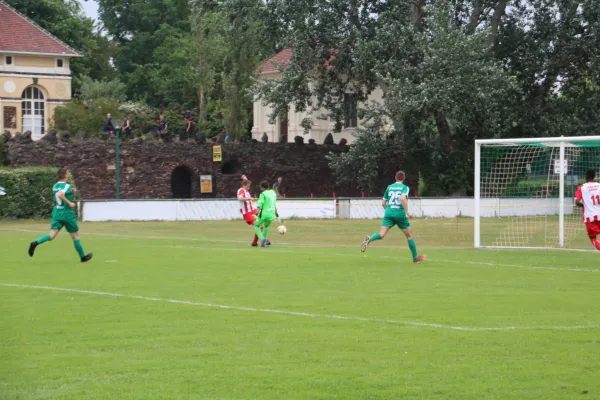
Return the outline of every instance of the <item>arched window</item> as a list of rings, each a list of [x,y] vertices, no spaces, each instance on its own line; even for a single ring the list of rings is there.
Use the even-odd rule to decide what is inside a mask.
[[[43,93],[39,88],[31,86],[25,89],[22,94],[22,132],[31,131],[33,135],[42,136],[45,131],[45,102]]]

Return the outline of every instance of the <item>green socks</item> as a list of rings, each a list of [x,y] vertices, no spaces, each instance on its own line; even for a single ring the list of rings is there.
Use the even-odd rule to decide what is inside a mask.
[[[268,236],[269,231],[269,227],[267,226],[265,226],[264,229],[264,238],[265,240]]]
[[[413,260],[417,260],[418,256],[416,244],[414,239],[411,239],[407,241],[412,254]]]
[[[42,236],[36,240],[36,243],[39,245],[51,240],[50,236],[48,235],[44,235]]]
[[[256,234],[259,239],[259,240],[263,241],[261,240],[265,239],[266,235],[263,235],[263,233],[261,229],[261,227],[255,225],[254,228]]]
[[[381,240],[382,238],[380,234],[378,233],[373,234],[370,238],[371,243],[372,242],[377,240]]]
[[[74,240],[73,242],[76,250],[80,257],[81,258],[83,258],[85,255],[83,248],[81,244],[80,240]]]

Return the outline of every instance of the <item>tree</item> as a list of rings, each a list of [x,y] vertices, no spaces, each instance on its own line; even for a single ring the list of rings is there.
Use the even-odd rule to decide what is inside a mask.
[[[114,53],[114,48],[109,40],[94,28],[93,21],[83,15],[80,4],[75,0],[6,0],[10,5],[49,32],[79,52],[83,57],[71,59],[71,67],[73,78],[72,87],[74,92],[78,91],[83,76],[89,76],[95,79],[113,78],[115,74],[114,68],[110,65],[110,60]]]
[[[475,28],[470,34],[463,22],[457,22],[455,2],[441,1],[426,5],[426,1],[383,3],[373,0],[350,2],[339,0],[325,2],[276,0],[270,4],[284,21],[286,44],[294,49],[294,57],[285,69],[283,79],[265,82],[256,93],[274,108],[274,115],[284,115],[290,105],[310,115],[304,123],[308,129],[311,125],[310,110],[326,109],[340,131],[345,115],[343,98],[345,93],[354,93],[359,101],[366,101],[370,92],[379,85],[384,92],[384,104],[371,104],[361,112],[362,121],[386,120],[393,126],[394,140],[384,141],[389,151],[405,154],[407,163],[421,171],[430,187],[436,188],[439,194],[464,194],[468,189],[472,138],[499,135],[509,130],[513,111],[510,106],[519,89],[515,81],[494,58],[490,45],[490,32]],[[367,181],[382,172],[381,154],[359,149],[367,146],[380,153],[381,147],[373,146],[373,140],[364,137],[369,132],[361,132],[355,150],[331,160],[339,180],[358,180],[364,189]],[[369,165],[375,170],[367,172],[361,165]]]
[[[225,128],[232,139],[239,139],[247,131],[252,110],[253,97],[251,89],[258,64],[271,51],[268,45],[267,35],[263,24],[265,8],[261,0],[225,0],[218,2],[207,0],[199,0],[195,2],[193,28],[198,48],[197,69],[199,80],[198,94],[202,118],[206,116],[207,102],[217,102],[224,117]]]
[[[187,0],[98,0],[100,17],[105,28],[117,46],[114,63],[127,87],[128,98],[144,100],[155,106],[180,103],[188,100],[168,97],[174,93],[164,89],[170,82],[162,82],[162,88],[156,88],[154,84],[159,78],[168,79],[176,76],[167,73],[168,68],[186,69],[186,66],[193,65],[194,54],[190,54],[188,59],[182,56],[182,50],[176,46],[186,41],[185,36],[190,34],[190,7]],[[176,82],[177,90],[181,91],[181,85]],[[187,65],[181,66],[182,61]]]

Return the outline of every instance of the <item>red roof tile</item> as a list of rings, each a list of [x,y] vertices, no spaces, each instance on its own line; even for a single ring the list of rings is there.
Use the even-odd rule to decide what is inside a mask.
[[[0,0],[0,51],[4,52],[58,55],[74,57],[80,56],[76,51],[50,34],[32,21],[9,6],[4,2]]]
[[[265,59],[259,64],[258,71],[263,73],[267,73],[278,72],[277,67],[272,63],[281,64],[284,68],[291,59],[292,59],[293,55],[293,51],[290,47],[282,50],[278,53]]]

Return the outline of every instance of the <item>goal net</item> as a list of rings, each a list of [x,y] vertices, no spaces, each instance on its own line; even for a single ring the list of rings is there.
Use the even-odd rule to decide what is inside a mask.
[[[578,186],[585,181],[585,172],[589,169],[600,170],[600,136],[574,137],[526,139],[477,140],[475,146],[475,247],[532,248],[588,248],[589,244],[581,218],[581,210],[575,206],[574,194]]]

